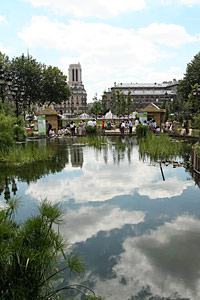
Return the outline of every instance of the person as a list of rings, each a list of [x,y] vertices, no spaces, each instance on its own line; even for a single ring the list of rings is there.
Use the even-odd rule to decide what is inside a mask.
[[[158,125],[156,128],[156,134],[160,134],[160,127]]]
[[[184,122],[185,134],[188,135],[189,133],[189,122],[187,119],[185,123]]]
[[[102,133],[105,133],[105,124],[103,119],[102,124]]]
[[[133,126],[131,118],[129,121],[129,134],[132,134],[132,130]]]
[[[87,123],[87,126],[92,126],[93,128],[94,124],[92,120],[91,121],[90,119]]]
[[[52,127],[49,131],[49,135],[50,137],[54,137],[55,136],[55,132],[53,128]]]
[[[85,135],[86,133],[86,124],[85,120],[82,120],[82,134]]]
[[[46,129],[47,131],[46,132],[48,137],[50,135],[50,131],[52,128],[52,126],[50,122],[49,123],[47,119],[46,122]]]
[[[82,128],[83,130],[82,125],[83,127],[82,121],[80,121],[78,127],[78,135],[81,136],[82,136],[83,131]]]
[[[139,119],[137,117],[135,120],[135,126],[137,127],[139,124]]]
[[[95,119],[93,119],[93,126],[94,128],[97,124]]]
[[[71,121],[70,127],[71,131],[71,133],[74,137],[75,133],[75,130],[76,126],[74,122],[75,121]]]
[[[168,132],[170,128],[170,123],[168,119],[165,124],[165,132]]]
[[[69,127],[66,127],[64,131],[64,135],[71,135],[71,130],[70,132]]]
[[[64,131],[62,127],[59,127],[58,134],[59,136],[63,136],[64,135]]]
[[[143,125],[146,126],[147,126],[147,122],[148,121],[144,120]]]
[[[120,128],[121,128],[121,134],[124,135],[125,129],[125,124],[124,120],[122,120]]]

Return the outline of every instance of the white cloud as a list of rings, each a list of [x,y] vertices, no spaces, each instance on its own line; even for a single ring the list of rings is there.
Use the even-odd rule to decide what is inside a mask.
[[[96,154],[94,149],[90,149],[90,151],[87,150],[87,160],[83,165],[80,173],[80,169],[75,169],[68,165],[65,167],[66,176],[62,176],[59,180],[55,180],[53,177],[47,181],[45,179],[38,182],[31,183],[27,189],[26,194],[30,194],[34,199],[42,199],[46,198],[52,202],[69,201],[70,199],[74,199],[75,203],[86,203],[98,201],[101,202],[106,201],[115,197],[125,195],[134,195],[136,188],[140,195],[146,196],[152,199],[163,198],[172,198],[170,197],[181,195],[186,188],[192,185],[192,183],[188,181],[184,181],[170,174],[170,179],[168,179],[166,173],[166,179],[163,183],[159,168],[149,166],[139,161],[137,150],[135,148],[132,154],[132,163],[131,168],[127,158],[120,167],[120,174],[118,164],[109,163],[109,161],[113,159],[112,149],[106,153],[108,160],[107,165],[103,160],[104,152],[98,153],[99,159],[96,158]],[[85,153],[83,147],[83,160]]]
[[[127,82],[130,77],[130,82],[139,81],[147,81],[147,75],[150,79],[150,82],[154,81],[159,82],[159,80],[170,80],[174,78],[180,78],[182,74],[170,68],[164,72],[155,72],[153,68],[148,66],[159,61],[164,60],[172,56],[169,48],[174,49],[184,44],[198,41],[197,37],[188,35],[183,26],[153,23],[146,28],[140,28],[137,32],[131,29],[120,28],[101,23],[89,23],[78,21],[70,21],[68,25],[57,21],[52,21],[44,16],[36,16],[32,18],[31,24],[18,34],[23,40],[29,49],[36,47],[51,48],[57,50],[63,50],[67,54],[60,59],[60,67],[67,75],[69,63],[73,63],[80,62],[83,70],[83,82],[89,95],[89,103],[96,92],[102,93],[104,89],[109,87],[114,82],[123,82]],[[167,45],[171,47],[163,49],[161,45]],[[178,54],[175,51],[173,58]]]
[[[196,42],[200,41],[199,37],[192,36],[188,34],[183,26],[172,24],[163,24],[153,23],[148,27],[139,29],[138,33],[140,37],[146,39],[151,42],[166,45],[172,47],[179,47],[184,44],[192,42]]]
[[[61,14],[72,14],[79,17],[85,17],[92,16],[102,18],[117,16],[121,13],[133,11],[138,11],[143,9],[147,6],[145,0],[136,1],[126,0],[122,1],[108,0],[110,1],[104,0],[83,0],[85,1],[77,0],[70,1],[64,0],[30,0],[30,1],[34,7],[44,6],[49,8],[56,13]]]
[[[185,215],[178,217],[175,221],[166,223],[155,230],[141,236],[127,239],[123,245],[124,250],[119,257],[117,255],[116,263],[113,267],[112,271],[115,275],[113,279],[102,280],[94,276],[95,286],[94,288],[97,293],[109,298],[111,300],[130,299],[131,295],[135,295],[143,290],[149,285],[150,291],[154,297],[158,296],[163,297],[168,297],[171,299],[176,299],[181,298],[195,300],[200,299],[200,277],[199,273],[200,263],[200,254],[199,250],[200,244],[199,234],[200,230],[200,221],[194,217]],[[124,285],[121,283],[123,278]]]
[[[130,211],[120,210],[120,208],[106,205],[99,206],[101,207],[84,206],[77,210],[67,212],[65,217],[67,221],[67,225],[62,227],[62,233],[66,236],[70,243],[85,242],[89,238],[96,235],[100,231],[105,231],[107,232],[113,229],[118,229],[122,228],[125,224],[129,224],[133,225],[144,221],[145,213],[138,211]]]
[[[191,6],[196,4],[200,4],[200,0],[179,0],[180,3],[186,5]]]
[[[10,52],[10,50],[6,48],[0,43],[0,52],[4,53],[5,54],[9,54]]]
[[[2,22],[3,23],[7,23],[6,19],[2,16],[0,14],[0,24]]]
[[[170,178],[165,181],[158,181],[153,183],[151,182],[145,184],[141,187],[139,191],[140,195],[148,195],[150,199],[163,198],[169,198],[177,196],[182,194],[184,190],[188,187],[192,185],[192,183],[188,181],[189,182],[185,182],[185,181],[181,183],[178,179],[179,178]]]

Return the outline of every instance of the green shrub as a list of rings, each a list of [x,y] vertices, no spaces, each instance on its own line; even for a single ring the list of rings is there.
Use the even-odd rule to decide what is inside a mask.
[[[200,129],[200,114],[196,116],[194,116],[192,126],[193,128]]]
[[[89,134],[96,134],[97,132],[97,127],[96,126],[92,127],[94,126],[86,126],[86,133]]]

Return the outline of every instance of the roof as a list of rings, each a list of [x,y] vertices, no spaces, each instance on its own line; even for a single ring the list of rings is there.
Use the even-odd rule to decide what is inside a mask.
[[[153,103],[151,103],[143,109],[139,109],[138,112],[156,112],[165,113],[166,110],[165,109],[161,109]]]
[[[176,93],[174,90],[152,90],[148,89],[150,90],[137,90],[131,91],[130,95],[135,96],[140,95],[140,96],[142,95],[159,96],[159,95],[167,97],[169,96],[173,96],[177,94]],[[128,95],[129,91],[127,90],[121,92],[123,92],[123,94]]]
[[[116,82],[113,88],[112,86],[112,89],[117,88],[149,88],[147,87],[152,88],[162,88],[162,87],[164,88],[180,84],[177,82],[179,81],[174,80],[172,81],[168,81],[170,82],[165,81],[162,83],[155,83],[157,82],[153,83],[120,83],[116,84]]]
[[[40,112],[36,112],[36,115],[58,115],[59,113],[54,110],[53,110],[49,108],[46,108]]]

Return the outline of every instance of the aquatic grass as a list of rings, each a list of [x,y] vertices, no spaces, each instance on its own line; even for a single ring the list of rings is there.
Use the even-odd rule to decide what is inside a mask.
[[[100,149],[107,144],[107,140],[106,137],[102,136],[98,136],[98,135],[96,136],[83,136],[80,138],[80,142],[87,145],[88,146],[94,147]]]
[[[18,166],[25,164],[29,164],[33,162],[45,160],[47,160],[53,157],[54,153],[50,148],[46,147],[42,149],[39,149],[38,147],[31,145],[27,144],[29,145],[15,145],[11,147],[6,151],[7,150],[1,150],[0,153],[0,162],[4,163],[5,165]]]
[[[157,160],[163,161],[176,160],[179,156],[183,155],[186,147],[187,146],[178,141],[171,138],[167,135],[163,134],[163,135],[156,136],[158,135],[149,135],[144,139],[145,138],[138,140],[140,156],[144,161],[146,157],[147,158],[150,158],[151,161],[159,161]]]

